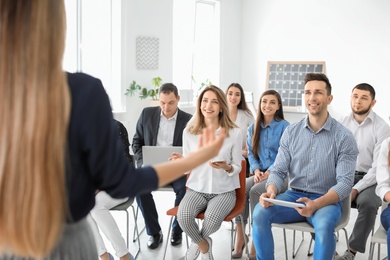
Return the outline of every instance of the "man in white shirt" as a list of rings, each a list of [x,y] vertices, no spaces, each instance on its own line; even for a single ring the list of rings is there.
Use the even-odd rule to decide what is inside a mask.
[[[351,113],[341,118],[340,122],[354,134],[359,150],[355,171],[355,176],[354,185],[351,194],[352,207],[356,207],[358,211],[358,215],[351,235],[349,241],[349,247],[343,255],[338,259],[350,260],[354,259],[357,252],[364,253],[367,239],[374,225],[378,208],[381,206],[381,199],[375,194],[376,182],[376,178],[377,160],[381,144],[386,138],[390,136],[390,126],[372,110],[376,102],[375,97],[375,91],[373,87],[366,83],[361,83],[353,88],[351,98]]]

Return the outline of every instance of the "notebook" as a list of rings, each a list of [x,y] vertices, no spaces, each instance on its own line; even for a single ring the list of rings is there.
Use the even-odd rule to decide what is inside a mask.
[[[173,152],[176,152],[182,154],[182,147],[180,146],[143,146],[142,148],[143,162],[143,166],[152,166],[163,162],[167,162],[169,157],[171,157]]]

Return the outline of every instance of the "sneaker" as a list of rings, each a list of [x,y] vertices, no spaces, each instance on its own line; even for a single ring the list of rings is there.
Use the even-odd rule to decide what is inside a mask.
[[[200,251],[198,245],[195,243],[193,241],[187,250],[186,255],[182,257],[178,260],[193,260],[197,259],[200,253]]]
[[[354,260],[355,256],[353,253],[348,250],[346,250],[344,254],[342,255],[344,256],[340,256],[334,258],[337,260]]]
[[[207,237],[206,240],[207,241],[209,245],[209,248],[208,253],[207,251],[204,255],[202,252],[202,260],[214,260],[212,253],[212,239],[209,237]]]

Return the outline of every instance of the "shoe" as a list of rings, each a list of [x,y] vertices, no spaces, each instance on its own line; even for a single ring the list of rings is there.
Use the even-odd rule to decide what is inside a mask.
[[[249,256],[249,260],[256,260],[256,256],[250,255]]]
[[[148,248],[153,249],[154,249],[158,248],[159,244],[163,242],[163,236],[161,232],[161,230],[159,233],[153,236],[151,236],[147,244]]]
[[[344,256],[340,256],[334,258],[337,260],[354,260],[355,256],[353,253],[348,250],[346,250],[344,254],[342,255]]]
[[[182,242],[182,233],[177,234],[173,233],[172,233],[170,241],[172,246],[176,246],[181,244]]]
[[[208,252],[207,252],[203,254],[202,252],[202,260],[214,260],[212,253],[212,239],[209,237],[207,237],[206,240],[207,241],[209,245],[209,249]]]
[[[196,243],[192,242],[186,252],[185,256],[182,257],[178,260],[196,260],[198,257],[200,253],[200,251],[198,245]]]
[[[241,258],[245,247],[245,241],[244,242],[244,243],[242,247],[241,252],[240,252],[233,254],[232,253],[232,257],[233,259],[237,259]],[[249,241],[249,239],[247,235],[245,235],[246,238],[244,239],[247,241]]]

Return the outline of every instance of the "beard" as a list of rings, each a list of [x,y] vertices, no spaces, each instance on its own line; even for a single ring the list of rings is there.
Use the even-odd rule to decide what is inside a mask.
[[[354,109],[353,107],[352,109],[353,113],[357,115],[362,115],[366,114],[370,111],[371,107],[370,105],[368,108],[363,109],[359,111]]]

